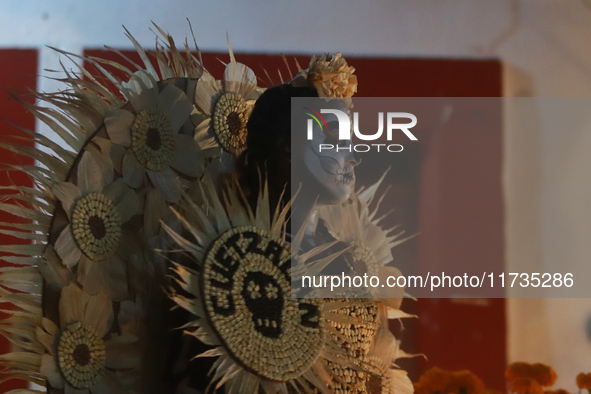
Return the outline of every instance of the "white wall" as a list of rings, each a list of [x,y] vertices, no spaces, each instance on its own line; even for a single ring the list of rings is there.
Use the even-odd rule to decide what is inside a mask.
[[[408,1],[396,0],[283,0],[218,0],[214,1],[178,0],[61,0],[0,0],[0,47],[23,46],[41,48],[41,68],[58,68],[57,57],[42,46],[51,45],[77,53],[84,47],[101,46],[130,47],[120,25],[125,25],[143,45],[153,46],[154,36],[148,29],[151,19],[180,39],[189,33],[186,18],[191,19],[199,45],[205,50],[225,50],[227,31],[236,50],[258,52],[295,52],[342,51],[346,55],[376,55],[392,57],[424,56],[428,57],[501,58],[507,65],[505,95],[562,96],[589,96],[591,91],[591,5],[589,0],[500,0],[494,1],[456,0]],[[507,262],[510,268],[537,261],[551,263],[559,259],[588,262],[591,253],[591,183],[590,179],[591,156],[586,152],[591,143],[591,135],[547,128],[518,128],[514,118],[508,115],[505,132],[505,173]],[[560,374],[559,386],[574,390],[574,377],[580,370],[591,370],[591,346],[584,333],[586,320],[591,314],[591,300],[511,300],[509,304],[509,353],[511,360],[541,361],[555,366]],[[55,90],[56,86],[46,79],[40,79],[40,90]]]

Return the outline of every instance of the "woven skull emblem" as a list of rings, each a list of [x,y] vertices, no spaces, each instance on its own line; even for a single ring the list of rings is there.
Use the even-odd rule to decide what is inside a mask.
[[[272,276],[259,272],[249,272],[245,278],[242,294],[248,309],[251,312],[255,330],[262,334],[263,336],[271,338],[276,338],[281,334],[282,318],[282,312],[284,304],[284,296],[279,284]]]

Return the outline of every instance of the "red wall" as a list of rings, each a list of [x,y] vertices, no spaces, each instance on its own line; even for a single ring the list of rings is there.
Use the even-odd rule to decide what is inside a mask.
[[[34,130],[34,116],[25,111],[15,100],[11,99],[6,90],[21,92],[25,92],[29,89],[36,90],[37,50],[2,49],[0,53],[0,119],[4,122],[0,126],[1,133],[5,136],[7,132],[24,136],[27,135],[4,123],[9,122]],[[0,171],[0,185],[7,185],[11,184],[31,186],[31,182],[24,174],[15,172],[8,173]],[[32,159],[17,159],[15,155],[0,148],[0,161],[3,165],[9,163],[34,164]],[[9,381],[0,385],[0,392],[5,392],[12,389],[26,387],[21,382]],[[0,245],[18,243],[24,241],[0,234]],[[11,350],[11,344],[0,335],[0,353],[5,353]],[[20,220],[4,212],[0,212],[0,222]],[[7,308],[7,304],[1,304],[0,308]],[[2,318],[7,316],[0,314]],[[4,264],[0,260],[0,265]]]
[[[465,138],[459,135],[443,137],[434,134],[424,138],[416,152],[414,171],[410,171],[399,195],[400,203],[409,211],[399,217],[408,223],[408,233],[420,232],[420,237],[401,245],[401,255],[418,260],[418,264],[433,266],[433,260],[457,261],[465,265],[486,254],[492,268],[501,270],[504,266],[503,213],[501,182],[502,141],[501,114],[499,109],[497,122],[493,122],[485,140]],[[471,369],[490,387],[501,390],[505,387],[503,372],[506,364],[505,299],[488,299],[465,302],[442,299],[421,299],[417,302],[405,301],[404,308],[419,315],[419,320],[404,322],[405,329],[401,330],[399,322],[392,322],[391,327],[402,341],[404,349],[408,352],[425,354],[428,359],[418,358],[399,362],[409,371],[414,382],[424,370],[434,366],[452,370]],[[495,60],[474,61],[469,60],[352,58],[345,55],[350,63],[355,67],[359,82],[357,97],[500,97],[502,93],[501,64]],[[251,67],[261,81],[260,86],[272,86],[281,82],[276,70],[281,70],[284,79],[290,79],[283,59],[279,56],[236,54],[237,60]],[[203,62],[216,79],[222,77],[224,66],[219,60],[228,62],[228,54],[203,53]],[[87,50],[86,54],[120,61],[119,57],[103,50]],[[297,56],[299,63],[306,68],[309,56]],[[139,56],[128,50],[126,55],[139,63]],[[293,56],[288,56],[291,67],[295,71]],[[264,68],[271,75],[272,83],[268,81]]]

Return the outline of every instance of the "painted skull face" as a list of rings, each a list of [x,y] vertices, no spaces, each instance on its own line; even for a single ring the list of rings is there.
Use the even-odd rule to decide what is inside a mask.
[[[317,181],[325,187],[330,197],[330,201],[323,201],[324,203],[335,204],[341,203],[347,200],[354,189],[355,185],[355,176],[354,167],[358,165],[360,161],[353,149],[352,140],[338,140],[338,121],[336,116],[332,114],[325,114],[326,126],[322,128],[317,124],[313,124],[313,138],[308,143],[304,153],[304,163],[307,169]],[[325,148],[331,144],[333,148]],[[322,149],[320,149],[321,144],[324,144]]]

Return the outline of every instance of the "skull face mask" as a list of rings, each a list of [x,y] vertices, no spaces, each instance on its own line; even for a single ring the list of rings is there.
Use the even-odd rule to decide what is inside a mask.
[[[327,130],[316,124],[313,125],[313,136],[312,140],[308,141],[304,153],[304,165],[311,175],[320,183],[324,186],[329,197],[329,201],[322,201],[323,203],[334,204],[342,203],[347,200],[354,189],[355,185],[355,176],[354,167],[358,165],[360,161],[353,149],[353,145],[351,140],[338,140],[338,121],[335,115],[331,114],[325,114]]]

